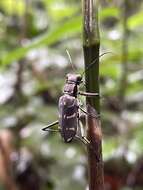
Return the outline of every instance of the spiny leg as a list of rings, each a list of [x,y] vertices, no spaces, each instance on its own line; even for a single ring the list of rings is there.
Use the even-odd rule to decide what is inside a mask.
[[[58,120],[48,125],[41,129],[44,131],[50,131],[55,132],[59,132],[59,129],[55,130],[57,129],[49,129],[52,127],[60,123],[59,122]]]

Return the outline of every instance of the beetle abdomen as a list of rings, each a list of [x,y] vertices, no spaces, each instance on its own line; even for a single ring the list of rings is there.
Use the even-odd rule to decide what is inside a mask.
[[[76,134],[77,130],[78,122],[78,108],[77,99],[74,97],[67,94],[61,96],[59,100],[59,123],[61,130],[61,135],[63,138],[65,142],[69,142],[72,141],[72,140]]]

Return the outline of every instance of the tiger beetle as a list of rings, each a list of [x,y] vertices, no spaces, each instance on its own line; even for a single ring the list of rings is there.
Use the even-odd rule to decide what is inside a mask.
[[[59,119],[56,121],[46,126],[41,130],[45,131],[49,131],[60,132],[61,136],[65,143],[69,143],[70,142],[75,138],[79,139],[81,141],[85,144],[90,146],[91,149],[90,142],[84,135],[83,126],[80,124],[82,115],[80,114],[79,110],[85,114],[90,116],[93,117],[98,118],[99,116],[100,115],[90,114],[88,113],[81,107],[77,97],[79,95],[83,96],[92,97],[99,96],[99,94],[97,93],[85,92],[79,91],[79,87],[83,82],[82,77],[83,73],[82,75],[78,74],[67,74],[66,77],[66,82],[64,86],[63,94],[59,99],[58,107],[59,109]],[[86,70],[90,68],[97,60],[96,58],[86,69]],[[58,129],[49,129],[56,125],[59,125]],[[100,57],[102,56],[107,53],[104,53],[99,56]]]

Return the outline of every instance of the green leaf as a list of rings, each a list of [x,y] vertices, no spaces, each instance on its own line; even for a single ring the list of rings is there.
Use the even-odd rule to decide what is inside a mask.
[[[127,25],[128,23],[128,28],[131,29],[135,29],[136,27],[143,26],[143,11],[140,12],[128,18]]]
[[[25,4],[23,0],[17,0],[19,1],[15,0],[5,0],[5,1],[3,0],[1,1],[0,2],[0,8],[2,8],[6,13],[10,15],[14,14],[19,15],[23,15],[25,11]]]
[[[59,0],[58,2],[55,0],[50,1],[52,0],[50,0],[46,1],[48,0],[43,0],[43,2],[46,8],[48,15],[53,22],[54,23],[59,21],[60,20],[71,17],[76,14],[80,7],[81,6],[77,6],[77,3],[65,3],[65,1],[63,0]]]
[[[32,40],[32,42],[27,45],[26,46],[17,48],[11,52],[7,53],[7,54],[2,56],[0,60],[0,63],[4,65],[8,64],[14,61],[24,57],[27,53],[29,51],[36,48],[42,47],[47,45],[51,45],[57,42],[58,41],[62,40],[64,38],[70,37],[80,32],[81,30],[81,18],[80,16],[71,19],[67,21],[61,25],[60,24],[56,27],[37,38]]]
[[[70,5],[68,6],[63,3],[64,4],[62,4],[58,6],[51,6],[49,9],[49,13],[51,17],[52,15],[52,19],[54,20],[54,22],[64,19],[62,18],[72,17],[72,15],[74,15],[79,9],[79,7],[78,6],[74,7],[76,6],[70,6]]]
[[[107,7],[109,8],[105,8],[100,11],[99,14],[100,19],[103,20],[109,17],[119,17],[120,12],[118,8],[116,7]]]
[[[121,72],[121,69],[119,64],[114,62],[114,61],[111,60],[110,63],[104,62],[105,63],[101,64],[100,69],[100,73],[102,76],[106,76],[110,77],[114,79],[118,78]]]

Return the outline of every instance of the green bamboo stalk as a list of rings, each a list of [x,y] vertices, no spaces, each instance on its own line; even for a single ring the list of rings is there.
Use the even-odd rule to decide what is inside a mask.
[[[99,93],[99,57],[100,39],[99,35],[98,18],[98,4],[97,0],[83,0],[83,49],[84,53],[85,69],[85,73],[86,91],[89,92],[95,92]],[[89,186],[89,190],[104,190],[103,164],[102,157],[102,135],[101,128],[100,119],[96,119],[92,117],[88,116],[87,117],[87,127],[88,125],[87,134],[88,138],[91,143],[91,146],[95,149],[88,148],[88,158]],[[99,96],[96,97],[92,98],[87,97],[86,100],[87,108],[87,112],[93,114],[94,111],[93,108],[98,112],[94,114],[100,114],[100,101]],[[93,64],[87,71],[86,69],[89,65],[89,64],[95,60],[96,59],[94,66]]]

